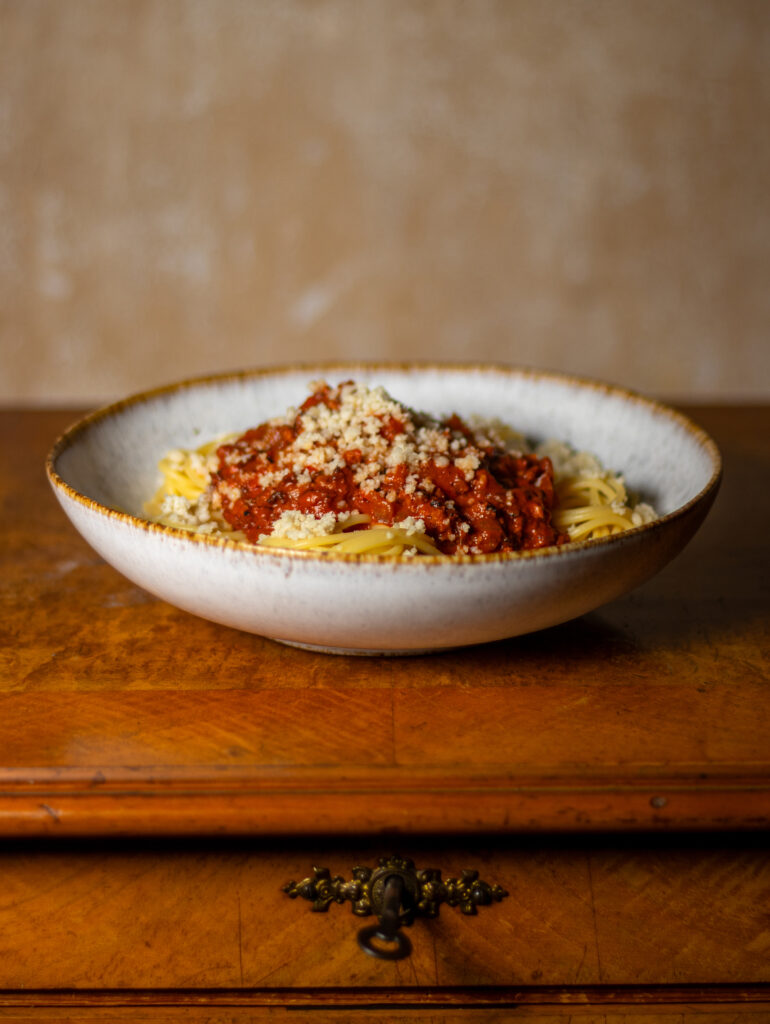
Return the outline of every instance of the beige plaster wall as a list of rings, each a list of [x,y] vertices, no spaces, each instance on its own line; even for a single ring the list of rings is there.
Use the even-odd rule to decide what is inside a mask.
[[[0,0],[0,401],[92,403],[188,375],[322,357],[377,357],[503,361],[602,377],[664,397],[767,397],[770,390],[770,198],[770,0],[5,0]]]

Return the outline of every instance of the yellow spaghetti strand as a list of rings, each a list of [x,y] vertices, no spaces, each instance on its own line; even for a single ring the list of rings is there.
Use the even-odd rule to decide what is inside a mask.
[[[553,514],[553,522],[561,530],[567,533],[572,541],[598,538],[627,530],[634,526],[625,487],[620,477],[570,477],[558,482],[556,489],[559,503]]]

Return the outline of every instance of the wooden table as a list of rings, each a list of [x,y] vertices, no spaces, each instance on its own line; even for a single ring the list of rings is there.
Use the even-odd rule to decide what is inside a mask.
[[[638,591],[578,621],[517,640],[425,657],[347,658],[300,651],[193,618],[143,592],[107,566],[75,533],[54,501],[43,472],[45,451],[76,414],[53,410],[2,412],[2,535],[0,711],[0,1021],[253,1021],[286,1015],[297,1021],[500,1021],[515,1020],[687,1024],[770,1022],[770,716],[767,555],[770,412],[765,408],[702,407],[685,410],[715,438],[726,460],[723,488],[703,529],[674,563]],[[281,889],[320,866],[343,876],[395,853],[456,879],[468,867],[509,894],[471,916],[445,904],[435,919],[418,918],[409,930],[413,954],[394,963],[366,957],[355,942],[362,924],[346,904],[319,915]]]

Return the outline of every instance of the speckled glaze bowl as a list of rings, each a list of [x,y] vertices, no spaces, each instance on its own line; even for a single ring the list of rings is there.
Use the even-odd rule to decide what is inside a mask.
[[[336,653],[413,653],[482,643],[539,630],[582,615],[632,589],[660,570],[694,535],[714,501],[721,475],[721,458],[713,441],[679,412],[624,390],[572,377],[494,366],[360,364],[307,365],[204,378],[133,396],[85,417],[56,441],[47,461],[48,475],[60,504],[78,531],[107,562],[138,585],[194,615],[288,643]],[[556,437],[599,456],[606,466],[624,474],[629,487],[657,508],[660,519],[621,535],[529,553],[443,558],[426,557],[397,561],[375,556],[332,558],[311,552],[282,552],[185,532],[146,521],[141,509],[159,485],[158,461],[171,447],[194,447],[225,432],[244,430],[301,403],[312,380],[334,383],[348,379],[384,386],[397,401],[433,413],[498,417],[535,441]]]

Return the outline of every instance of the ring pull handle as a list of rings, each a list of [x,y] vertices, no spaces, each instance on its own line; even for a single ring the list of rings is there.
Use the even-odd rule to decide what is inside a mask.
[[[382,909],[377,923],[359,930],[357,938],[360,948],[369,955],[379,959],[392,960],[402,959],[410,955],[412,947],[409,939],[402,930],[402,906],[406,889],[403,878],[398,875],[391,875],[385,882],[382,900]],[[384,947],[375,943],[375,939],[387,945]]]

